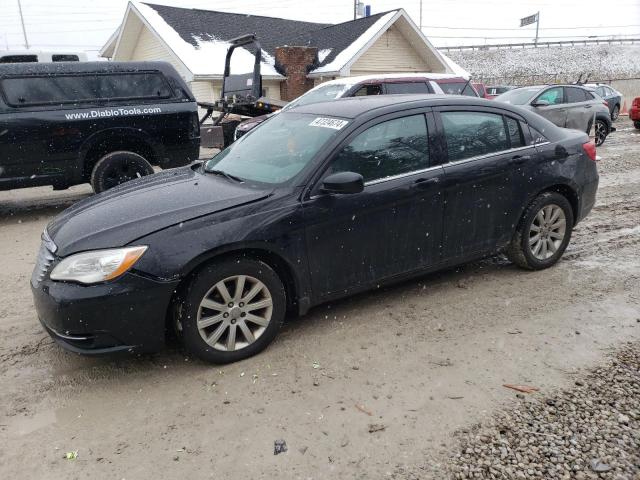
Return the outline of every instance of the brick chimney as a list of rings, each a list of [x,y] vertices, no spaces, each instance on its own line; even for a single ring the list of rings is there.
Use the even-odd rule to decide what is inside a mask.
[[[307,79],[308,68],[313,65],[317,58],[317,47],[295,46],[276,47],[275,56],[276,63],[283,71],[287,79],[280,84],[280,91],[282,100],[291,101],[315,86],[313,79]]]

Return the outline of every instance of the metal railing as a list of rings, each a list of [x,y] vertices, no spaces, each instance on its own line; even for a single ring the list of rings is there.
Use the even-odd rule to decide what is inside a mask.
[[[640,38],[628,38],[624,39],[620,38],[618,39],[593,39],[575,40],[559,41],[539,42],[535,44],[532,42],[503,44],[488,44],[468,45],[441,47],[437,49],[447,52],[451,51],[470,50],[510,49],[554,47],[561,46],[578,46],[608,44],[640,44]]]

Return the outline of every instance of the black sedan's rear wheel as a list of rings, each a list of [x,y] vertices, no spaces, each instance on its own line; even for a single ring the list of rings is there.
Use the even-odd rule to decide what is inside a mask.
[[[609,133],[609,128],[607,124],[604,120],[597,119],[595,125],[595,136],[596,146],[601,146],[605,141]]]
[[[187,350],[205,361],[221,364],[237,361],[252,356],[264,349],[275,337],[284,320],[286,309],[285,289],[279,277],[271,267],[263,262],[247,258],[242,258],[209,264],[194,277],[178,310],[178,329]]]
[[[533,270],[538,270],[550,267],[557,262],[564,252],[570,240],[574,221],[573,211],[570,203],[564,196],[556,192],[544,192],[535,199],[524,212],[513,238],[507,249],[508,258],[520,267]]]

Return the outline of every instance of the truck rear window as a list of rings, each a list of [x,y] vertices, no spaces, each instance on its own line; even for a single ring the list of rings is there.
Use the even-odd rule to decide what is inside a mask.
[[[71,103],[85,103],[132,99],[160,99],[172,97],[172,92],[163,75],[156,72],[142,72],[140,73],[56,75],[48,76],[9,77],[1,80],[1,87],[8,104],[15,106],[24,106]]]

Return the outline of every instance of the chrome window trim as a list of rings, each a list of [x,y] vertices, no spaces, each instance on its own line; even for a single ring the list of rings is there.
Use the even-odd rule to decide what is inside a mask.
[[[499,155],[520,151],[527,149],[533,148],[536,146],[542,145],[550,143],[550,142],[541,143],[535,144],[494,152],[478,156],[471,157],[442,164],[442,166],[448,166],[461,164],[484,159]]]
[[[424,169],[416,170],[395,175],[381,178],[369,181],[364,183],[365,188],[367,186],[374,185],[388,181],[390,181],[414,175],[442,168],[442,165],[438,165],[430,167]]]

